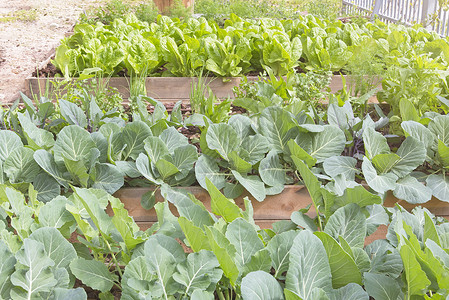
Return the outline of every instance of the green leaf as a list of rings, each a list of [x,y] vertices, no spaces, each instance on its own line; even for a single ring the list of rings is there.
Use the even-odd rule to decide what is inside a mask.
[[[184,145],[186,146],[181,146],[174,149],[173,155],[170,157],[169,161],[182,173],[186,173],[190,172],[193,168],[193,166],[198,159],[198,153],[196,147],[192,145]]]
[[[53,134],[49,131],[37,127],[29,118],[25,116],[25,114],[18,113],[17,115],[29,145],[33,145],[35,150],[43,148],[46,149],[50,149],[54,144],[54,139]]]
[[[65,178],[64,171],[60,171],[56,164],[54,159],[52,155],[45,150],[41,149],[36,151],[35,151],[33,156],[35,160],[40,167],[51,176],[61,185],[66,188],[68,188],[70,183],[72,183],[67,179]]]
[[[57,162],[63,162],[64,158],[69,159],[73,161],[81,161],[85,163],[89,162],[89,159],[91,155],[91,149],[95,148],[96,146],[90,135],[87,131],[80,127],[76,125],[71,125],[63,128],[59,133],[53,148],[55,160]]]
[[[264,200],[266,197],[266,192],[264,183],[261,181],[259,176],[244,176],[237,172],[233,170],[231,170],[232,173],[237,180],[255,199],[260,202]]]
[[[432,191],[433,195],[438,199],[445,202],[449,202],[449,178],[446,177],[440,174],[436,175],[437,174],[432,174],[427,177],[426,181],[427,185]]]
[[[192,300],[214,300],[215,298],[213,293],[211,292],[204,291],[197,289],[192,294],[190,298]]]
[[[376,299],[397,300],[401,292],[401,288],[397,282],[397,281],[391,279],[391,277],[382,274],[370,273],[364,273],[364,283],[365,289],[372,298]]]
[[[365,290],[359,285],[354,283],[350,283],[350,284],[333,291],[329,299],[332,300],[338,300],[342,299],[347,300],[369,300],[369,296]],[[378,299],[382,299],[380,298],[375,298]]]
[[[232,165],[232,169],[233,167],[237,172],[245,174],[246,173],[250,172],[252,169],[252,165],[248,162],[247,162],[238,155],[236,151],[232,151],[232,152],[228,154],[229,159]]]
[[[84,128],[87,126],[87,121],[86,116],[83,111],[79,106],[74,103],[61,99],[60,98],[59,102],[61,114],[66,121],[71,125],[76,125],[81,127]]]
[[[195,165],[195,175],[197,180],[201,187],[207,190],[206,178],[210,180],[218,189],[222,189],[224,187],[226,180],[227,173],[221,172],[219,167],[215,160],[204,154],[199,157],[197,162]]]
[[[324,171],[330,176],[334,178],[339,174],[341,174],[348,180],[355,180],[355,174],[361,173],[356,167],[357,160],[351,157],[337,156],[333,156],[324,160],[323,165]]]
[[[342,207],[350,203],[354,203],[361,207],[364,207],[375,204],[382,204],[382,198],[375,194],[371,193],[362,186],[358,185],[352,188],[346,188],[343,195],[335,198],[335,203],[334,201],[336,207]]]
[[[115,281],[118,277],[110,273],[107,267],[103,262],[94,260],[88,260],[81,258],[77,258],[70,263],[70,269],[72,273],[86,285],[94,289],[104,292],[110,291]]]
[[[228,225],[226,233],[226,237],[236,250],[235,256],[235,260],[241,268],[250,261],[252,256],[259,250],[264,248],[263,242],[259,237],[255,229],[254,225],[250,224],[245,220],[241,218],[238,218]]]
[[[88,171],[83,161],[73,161],[69,159],[65,158],[64,159],[64,163],[67,169],[72,176],[78,184],[82,187],[87,188],[89,177]]]
[[[51,270],[55,263],[46,255],[43,244],[34,240],[28,239],[24,239],[22,248],[16,253],[17,262],[21,266],[16,267],[16,271],[11,275],[11,281],[14,286],[18,287],[11,292],[11,297],[15,299],[27,299],[36,298],[39,292],[48,292],[58,283]]]
[[[33,157],[34,151],[30,149],[25,147],[21,147],[16,149],[4,162],[3,169],[7,176],[8,176],[11,183],[32,182],[41,170],[39,166],[35,161]]]
[[[295,138],[296,135],[294,129],[296,125],[292,115],[285,110],[280,107],[272,106],[273,107],[268,107],[263,110],[259,118],[259,133],[264,136],[267,140],[270,146],[275,150],[279,152],[283,152],[287,146],[287,142],[291,139]]]
[[[316,164],[317,160],[311,156],[303,149],[292,139],[293,140],[289,140],[287,144],[289,149],[290,153],[291,156],[295,156],[306,163],[309,168],[313,167]]]
[[[317,207],[321,204],[322,200],[321,187],[321,185],[317,178],[303,162],[298,158],[294,156],[292,156],[292,158],[297,168],[312,199],[314,206]]]
[[[235,286],[237,279],[239,275],[239,270],[236,264],[233,259],[235,255],[236,251],[235,247],[232,245],[220,231],[213,227],[206,227],[206,233],[208,237],[211,248],[219,262],[224,275],[230,280],[231,285]]]
[[[76,252],[71,243],[64,238],[64,237],[56,228],[48,227],[43,227],[34,231],[29,237],[29,239],[34,240],[41,243],[44,247],[44,252],[49,258],[53,260],[55,269],[60,268],[66,268],[69,266],[70,262],[77,258]]]
[[[147,155],[140,153],[136,161],[136,167],[141,174],[148,180],[157,185],[160,185],[164,182],[160,179],[156,179],[150,167],[150,162]]]
[[[223,272],[219,267],[219,263],[213,252],[202,250],[197,253],[192,253],[187,256],[187,260],[176,266],[176,271],[173,275],[173,279],[185,288],[183,294],[191,295],[194,290],[214,290],[218,282],[222,277]]]
[[[324,246],[323,245],[319,238],[312,234],[310,231],[304,230],[299,233],[294,240],[291,248],[289,257],[290,265],[287,274],[285,284],[285,288],[305,300],[311,298],[312,291],[316,288],[321,288],[326,292],[330,292],[332,288],[331,271]]]
[[[289,261],[289,256],[292,245],[295,238],[298,232],[291,230],[275,235],[268,243],[266,248],[270,253],[271,258],[273,267],[276,271],[274,275],[276,278],[280,278],[284,272],[288,271]]]
[[[7,130],[1,130],[0,133],[0,161],[3,162],[18,148],[22,147],[24,145],[23,144],[20,138],[15,132]]]
[[[418,112],[415,107],[413,103],[409,100],[405,98],[401,98],[399,102],[399,106],[401,117],[403,121],[419,121],[420,119]]]
[[[291,214],[291,221],[297,225],[307,230],[309,230],[313,232],[318,230],[318,229],[312,218],[300,211],[296,211]]]
[[[1,269],[0,276],[0,297],[7,299],[9,296],[11,285],[10,277],[13,273],[15,269],[16,260],[14,256],[10,251],[7,246],[3,241],[0,241],[0,271]]]
[[[366,218],[357,204],[352,203],[347,205],[336,210],[335,212],[329,219],[324,230],[328,234],[336,239],[341,236],[346,240],[351,247],[363,247],[366,234]]]
[[[205,233],[201,228],[197,226],[190,220],[184,217],[179,217],[178,220],[180,226],[187,240],[189,245],[195,253],[201,250],[211,250],[207,237]]]
[[[412,249],[409,245],[402,245],[399,251],[404,265],[404,270],[407,283],[407,296],[410,297],[413,295],[423,295],[427,293],[427,288],[431,283],[428,279],[425,272],[421,268],[420,264],[416,259]]]
[[[262,271],[256,271],[248,274],[242,279],[241,290],[242,295],[243,299],[249,299],[247,300],[257,299],[264,300],[262,299],[271,300],[283,300],[283,290],[281,286],[277,280],[273,276],[266,272]]]
[[[332,284],[333,288],[337,289],[342,287],[352,282],[361,285],[362,283],[362,277],[360,272],[355,262],[351,256],[347,253],[343,249],[333,237],[324,232],[315,232],[314,234],[321,240],[323,244],[327,254],[331,271],[332,277]]]
[[[45,173],[42,173],[34,179],[33,184],[34,188],[38,193],[38,197],[37,195],[38,200],[42,202],[46,202],[50,201],[56,197],[61,194],[60,184],[54,178],[49,175]]]
[[[386,138],[372,128],[370,127],[366,127],[363,133],[363,138],[365,149],[365,154],[368,158],[372,160],[376,155],[381,154],[386,154],[390,153],[390,149],[387,143]]]
[[[262,159],[259,165],[259,174],[264,183],[270,186],[284,185],[285,183],[286,170],[283,167],[280,161],[279,157],[275,151],[270,151],[266,158]]]
[[[396,163],[392,169],[392,172],[400,178],[405,176],[411,173],[414,169],[423,164],[425,160],[426,156],[426,150],[423,144],[418,140],[413,137],[409,136],[405,140],[401,145],[398,150],[396,154],[400,156],[400,160],[396,162]]]
[[[221,123],[219,124],[211,124],[208,128],[206,135],[206,140],[209,148],[218,152],[222,158],[229,161],[230,160],[228,155],[232,152],[237,150],[237,149],[241,143],[241,141],[238,136],[237,133],[231,125]]]
[[[245,150],[248,154],[248,158],[246,158],[248,162],[253,165],[255,164],[265,157],[265,154],[269,151],[270,147],[267,138],[260,134],[255,134],[257,135],[250,136],[242,140],[241,149]]]
[[[413,121],[402,121],[401,126],[404,130],[406,132],[406,136],[411,136],[418,140],[424,144],[426,148],[430,148],[434,142],[434,139],[430,130],[423,125],[417,122]]]
[[[310,155],[316,159],[318,163],[322,162],[327,158],[340,155],[345,147],[346,140],[344,132],[337,127],[330,125],[325,125],[323,132],[313,133],[310,149]]]
[[[384,193],[389,190],[395,190],[396,184],[397,176],[391,173],[389,173],[382,175],[378,175],[376,170],[367,157],[365,156],[363,159],[362,167],[362,171],[369,186],[374,190],[379,193]]]
[[[164,159],[159,159],[155,164],[156,167],[158,171],[162,177],[162,180],[166,180],[169,177],[179,172],[175,165]]]
[[[449,166],[449,147],[448,147],[440,140],[438,140],[438,153],[439,157],[441,160],[443,167],[448,168]]]
[[[155,163],[161,159],[162,158],[169,155],[169,151],[167,147],[163,141],[158,137],[149,136],[151,137],[147,137],[144,141],[144,147],[146,151],[151,162]],[[141,154],[139,154],[140,158]]]
[[[400,156],[394,153],[389,153],[387,154],[379,154],[373,157],[372,162],[372,163],[380,174],[385,174],[389,172],[401,159]]]
[[[101,189],[105,190],[110,194],[114,193],[124,185],[124,179],[121,173],[116,166],[108,164],[102,163],[98,163],[95,167],[95,179],[92,185],[92,188]]]
[[[449,145],[449,116],[444,115],[441,115],[437,116],[429,123],[428,128],[434,136],[435,140],[435,141],[440,140],[446,145]]]
[[[434,222],[427,212],[424,212],[424,216],[425,220],[423,234],[423,242],[426,243],[426,240],[429,239],[436,243],[439,246],[441,246],[440,239]]]
[[[182,147],[188,146],[189,144],[188,139],[184,135],[177,131],[175,127],[169,127],[161,133],[160,138],[165,144],[170,153],[173,154],[176,149]]]
[[[225,221],[230,223],[241,216],[241,211],[239,207],[230,199],[226,198],[214,185],[206,176],[206,184],[207,190],[211,198],[211,206],[212,212],[220,216],[222,216]]]
[[[409,175],[403,178],[402,178],[396,182],[396,187],[393,192],[394,196],[399,199],[405,200],[409,203],[414,204],[420,204],[424,203],[428,201],[432,198],[432,191],[429,187],[425,186],[421,183],[414,177]]]
[[[123,156],[124,156],[123,160],[126,160],[128,156],[133,159],[137,159],[138,155],[143,152],[144,148],[144,141],[147,137],[152,136],[151,128],[145,123],[136,119],[135,121],[129,123],[124,127],[122,132],[120,136],[121,138],[121,142],[127,145],[123,152]]]

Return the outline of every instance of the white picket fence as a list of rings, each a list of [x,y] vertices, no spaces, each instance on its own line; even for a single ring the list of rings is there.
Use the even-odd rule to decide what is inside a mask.
[[[436,32],[442,36],[449,36],[449,14],[448,7],[441,7],[438,0],[342,0],[343,13],[351,15],[355,13],[373,18],[377,17],[383,21],[388,22],[400,23],[410,25],[417,23],[420,23],[428,29]]]

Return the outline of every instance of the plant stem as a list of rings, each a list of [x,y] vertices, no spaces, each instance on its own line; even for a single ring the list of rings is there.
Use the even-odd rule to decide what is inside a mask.
[[[105,238],[104,240],[107,246],[109,251],[110,251],[112,258],[116,266],[116,270],[117,269],[121,279],[123,275],[119,264],[109,244],[107,240]]]

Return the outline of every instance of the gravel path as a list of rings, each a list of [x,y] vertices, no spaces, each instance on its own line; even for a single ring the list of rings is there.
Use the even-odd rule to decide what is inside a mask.
[[[22,21],[16,20],[5,22],[0,21],[0,103],[5,104],[14,102],[19,96],[19,91],[25,90],[25,79],[31,75],[41,63],[51,56],[60,41],[73,27],[78,17],[83,10],[93,5],[97,5],[105,0],[4,0],[0,2],[0,20],[4,17],[16,13],[23,13],[29,15],[35,14],[36,19],[29,21]]]

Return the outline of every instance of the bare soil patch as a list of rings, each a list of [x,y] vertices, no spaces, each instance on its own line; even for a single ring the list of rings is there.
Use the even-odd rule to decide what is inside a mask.
[[[5,104],[14,102],[19,96],[19,92],[25,90],[25,79],[42,66],[42,63],[50,57],[61,40],[73,27],[80,14],[89,7],[98,5],[107,0],[9,0],[0,2],[0,103]],[[7,16],[11,20],[11,15],[13,20],[4,21]]]

